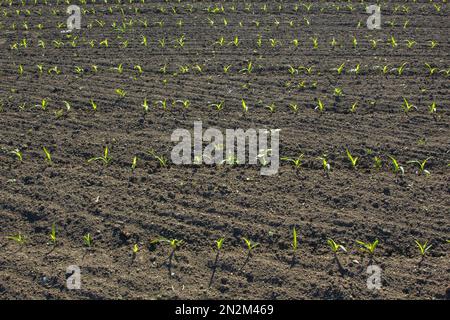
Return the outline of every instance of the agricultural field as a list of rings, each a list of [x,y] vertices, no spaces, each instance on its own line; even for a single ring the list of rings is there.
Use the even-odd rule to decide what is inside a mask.
[[[450,299],[450,17],[448,1],[323,1],[65,0],[0,0],[0,299]],[[261,166],[229,161],[218,164],[175,165],[171,160],[172,134],[177,128],[193,131],[194,123],[201,121],[204,129],[279,129],[279,169],[276,175],[261,175]],[[366,6],[381,7],[381,29],[368,29]],[[67,31],[70,4],[81,7],[81,28]],[[69,269],[80,271],[81,288],[68,288]],[[368,279],[380,275],[374,283]]]

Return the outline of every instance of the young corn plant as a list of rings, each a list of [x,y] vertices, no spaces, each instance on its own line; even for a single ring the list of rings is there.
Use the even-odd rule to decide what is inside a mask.
[[[134,261],[136,257],[138,252],[139,252],[139,247],[137,243],[135,243],[132,247],[132,257],[133,261]]]
[[[435,114],[437,111],[437,106],[435,101],[433,101],[431,105],[428,108],[429,113],[431,114]]]
[[[399,76],[401,76],[403,73],[407,64],[409,63],[405,62],[403,64],[396,69]]]
[[[168,159],[162,155],[158,155],[153,149],[149,149],[147,152],[147,154],[148,154],[157,160],[160,167],[167,167],[168,165]]]
[[[15,155],[18,161],[21,162],[23,161],[23,156],[22,152],[18,149],[16,149],[10,152],[10,153]]]
[[[428,69],[429,73],[429,76],[431,76],[436,73],[439,72],[439,69],[435,67],[432,67],[429,63],[425,63],[425,65]]]
[[[246,73],[251,74],[253,70],[253,65],[252,61],[249,61],[247,65],[247,66],[240,70],[241,73]]]
[[[216,253],[215,260],[213,265],[213,269],[211,277],[209,282],[209,286],[210,288],[214,280],[214,279],[220,254],[221,250],[222,251],[224,240],[225,242],[225,238],[220,238],[215,241],[215,245],[213,249]]]
[[[343,63],[338,67],[333,70],[336,70],[338,75],[341,75],[344,70],[345,64],[345,62]]]
[[[303,162],[304,154],[301,154],[296,158],[283,157],[279,160],[286,161],[292,164],[294,168],[298,170],[301,169]]]
[[[118,88],[119,89],[115,89],[115,93],[119,96],[120,99],[122,99],[126,96],[127,92],[125,90]]]
[[[418,170],[416,172],[417,175],[423,174],[428,175],[430,175],[430,171],[426,169],[425,168],[426,163],[432,158],[430,157],[429,157],[422,161],[416,160],[409,161],[406,163],[410,164],[414,164],[418,166]]]
[[[13,235],[5,237],[9,240],[11,240],[15,242],[20,245],[24,245],[25,243],[25,238],[20,232],[16,235]]]
[[[244,237],[241,239],[243,239],[247,247],[247,252],[249,257],[251,255],[254,249],[260,245],[259,243],[252,242],[252,241]]]
[[[45,147],[43,147],[43,149],[45,157],[45,161],[50,165],[52,165],[53,164],[51,154],[47,148]]]
[[[380,157],[376,156],[373,159],[373,167],[376,169],[381,169],[382,165],[382,161]]]
[[[406,114],[407,114],[413,109],[417,110],[417,107],[410,103],[409,102],[406,98],[403,97],[403,101],[404,101],[402,105],[401,106],[402,108],[405,113]]]
[[[218,253],[222,250],[224,241],[225,241],[225,238],[219,238],[219,239],[215,241],[215,249]]]
[[[321,160],[322,167],[326,175],[328,176],[330,171],[331,171],[331,166],[327,159],[325,155],[321,157],[318,157],[319,160]]]
[[[298,114],[299,108],[298,104],[291,103],[287,106],[292,110],[292,112],[296,114],[297,112]]]
[[[103,156],[95,157],[88,159],[88,163],[95,161],[102,161],[105,166],[107,166],[112,160],[112,159],[109,155],[109,150],[107,146],[104,149],[104,151]]]
[[[94,99],[90,99],[90,103],[93,111],[96,111],[97,109],[97,104],[92,100]]]
[[[246,102],[243,98],[241,102],[242,106],[242,109],[244,113],[247,113],[248,111],[248,107]]]
[[[417,246],[423,261],[425,256],[429,251],[431,249],[432,245],[428,245],[428,241],[425,241],[423,244],[421,243],[417,240],[414,241],[416,245]]]
[[[86,247],[91,248],[93,244],[93,239],[90,234],[91,233],[87,233],[87,234],[83,236],[83,242]]]
[[[291,246],[293,248],[294,254],[297,251],[298,247],[298,237],[296,228],[294,226],[293,230],[292,235],[293,238]]]
[[[356,113],[356,111],[358,107],[358,102],[354,102],[349,109],[350,112],[352,113]]]
[[[221,111],[223,109],[224,105],[224,103],[226,102],[222,101],[221,102],[208,105],[211,107],[214,107],[217,111]]]
[[[325,111],[325,106],[321,100],[321,99],[318,98],[317,101],[317,105],[314,110],[318,110],[321,114],[322,113]]]
[[[153,245],[161,243],[168,243],[171,247],[173,251],[174,252],[181,247],[184,243],[184,241],[183,240],[173,239],[162,238],[158,238],[158,239],[153,240],[149,243]]]
[[[367,253],[372,257],[374,255],[375,251],[376,248],[379,243],[379,241],[377,238],[375,241],[371,243],[369,242],[358,241],[358,239],[356,242],[359,246],[360,244],[360,250]]]
[[[50,241],[51,244],[55,246],[57,242],[57,234],[56,227],[55,223],[53,223],[51,229],[51,231],[49,235]]]
[[[396,175],[400,173],[402,175],[404,175],[404,169],[399,163],[393,156],[388,155],[388,156],[391,160],[393,174],[394,172]]]
[[[311,37],[310,40],[312,41],[313,47],[314,50],[318,49],[319,44],[318,43],[318,37]]]
[[[147,98],[145,98],[142,105],[141,105],[144,111],[144,113],[147,113],[149,110],[149,106]]]
[[[335,256],[337,256],[337,253],[340,251],[347,252],[347,250],[343,245],[336,243],[333,239],[329,238],[328,240],[327,238],[327,243],[330,248]]]
[[[351,163],[353,169],[356,169],[357,164],[359,159],[359,157],[356,157],[352,156],[352,155],[348,149],[346,149],[347,158],[348,158]]]

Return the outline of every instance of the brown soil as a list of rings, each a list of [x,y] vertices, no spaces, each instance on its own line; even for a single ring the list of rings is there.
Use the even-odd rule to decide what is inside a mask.
[[[97,13],[84,14],[75,49],[55,25],[66,20],[65,5],[0,5],[9,14],[2,17],[0,43],[0,149],[0,298],[5,299],[157,299],[445,299],[450,281],[449,177],[450,97],[449,77],[442,71],[429,76],[425,62],[441,70],[449,68],[449,6],[445,4],[438,13],[431,3],[388,2],[383,8],[383,29],[371,31],[364,26],[368,16],[359,2],[351,13],[343,2],[338,12],[331,2],[314,3],[309,13],[303,6],[294,12],[295,1],[282,2],[282,8],[269,1],[267,13],[261,10],[264,2],[252,1],[250,12],[239,2],[234,13],[229,9],[234,2],[224,2],[226,14],[207,13],[209,2],[193,2],[193,13],[187,12],[187,2],[135,3],[115,5],[112,15],[104,4],[82,6]],[[173,144],[169,137],[175,128],[192,129],[195,120],[203,121],[203,128],[281,128],[281,156],[305,155],[304,167],[298,171],[284,161],[277,176],[263,177],[255,166],[160,166],[146,152],[150,147],[169,157]],[[367,290],[366,266],[374,263],[382,268],[382,290]],[[80,265],[82,272],[82,290],[67,290],[65,270],[70,265]],[[183,239],[185,243],[172,257],[169,245],[150,245],[150,240],[160,237]],[[370,241],[380,239],[373,261],[359,251],[355,240]],[[122,23],[120,8],[137,23],[122,33],[111,28],[112,22]],[[338,253],[340,268],[326,243],[329,237],[347,246],[348,253]],[[418,175],[410,161],[432,157],[427,164],[430,176]],[[112,164],[87,163],[87,159],[101,155],[105,146],[109,146]],[[394,155],[406,169],[403,177],[391,173],[388,155]],[[414,240],[431,242],[432,247],[422,262]],[[299,248],[293,261],[290,236],[295,225],[299,234]],[[323,172],[318,156],[326,153],[333,169],[327,177]],[[248,258],[242,236],[261,243]],[[223,35],[227,43],[238,35],[240,47],[211,45]],[[344,148],[361,158],[356,170],[350,168]],[[288,73],[288,66],[313,66],[312,73]],[[400,109],[404,96],[419,109],[406,114]],[[375,66],[395,68],[408,61],[401,77],[394,70],[384,74]],[[218,260],[212,246],[219,237],[227,238]],[[58,246],[48,245],[52,223],[57,226]],[[84,246],[82,236],[90,232],[94,239],[91,250]],[[22,246],[6,237],[20,233],[27,239]],[[192,103],[187,110],[170,102],[186,98]],[[172,40],[185,34],[186,45],[176,49]],[[52,153],[53,165],[44,162],[43,145]],[[225,100],[225,107],[220,113],[207,105]],[[70,102],[72,109],[57,118],[55,111],[64,109],[64,101]],[[326,104],[325,113],[314,111],[318,97]],[[240,72],[250,60],[255,65],[251,75]],[[28,47],[9,48],[24,38],[29,39]],[[153,102],[167,98],[169,106],[165,111]],[[383,159],[382,169],[373,168],[374,155]],[[9,152],[17,148],[24,152],[22,162]],[[146,97],[151,108],[144,117],[141,104]],[[243,116],[240,99],[246,99],[250,111]],[[338,99],[333,96],[334,87],[343,88],[344,96]],[[31,16],[16,16],[15,10],[31,9]],[[345,70],[341,75],[331,70],[345,61]],[[438,112],[430,114],[427,107],[436,100]],[[314,51],[310,37],[319,37],[319,48]],[[120,100],[114,91],[119,87],[128,93]],[[136,170],[130,171],[132,157],[139,156]],[[394,49],[387,41],[393,34],[399,45]],[[356,100],[360,106],[354,114],[347,110]],[[180,74],[179,65],[190,65],[188,74]],[[57,65],[62,74],[48,74],[47,70]],[[288,106],[291,102],[300,105],[296,115]],[[44,97],[49,101],[45,111],[38,106]],[[405,40],[413,39],[418,43],[408,50]],[[56,49],[51,41],[60,39],[65,45]],[[141,35],[148,35],[148,47],[141,45]],[[278,107],[274,113],[263,107],[272,103]],[[90,98],[98,104],[97,112],[90,109]],[[134,258],[132,252],[134,243],[141,248]],[[382,39],[372,50],[370,39]],[[275,48],[270,46],[270,37],[280,42]],[[37,64],[44,65],[44,73],[39,77]],[[196,64],[204,66],[202,74],[193,69]],[[133,66],[140,65],[144,73],[139,76]],[[112,69],[123,63],[122,75]],[[85,70],[81,76],[74,71],[77,65]],[[46,42],[46,50],[38,46],[39,38]],[[148,29],[136,21],[148,19]],[[167,43],[164,49],[157,42],[164,37]],[[357,48],[352,48],[352,35],[358,40]],[[350,72],[359,62],[360,74]],[[98,46],[107,37],[109,48]],[[227,75],[222,70],[224,65],[232,65]],[[430,40],[437,40],[438,47],[430,48]],[[258,34],[264,39],[261,47],[257,46]],[[17,70],[21,64],[25,72],[19,77]],[[38,23],[46,25],[41,32],[35,27]],[[334,49],[330,44],[334,36],[338,44]],[[298,49],[290,42],[299,37]],[[102,29],[95,20],[107,22]],[[94,73],[90,65],[98,65],[98,72]],[[26,20],[31,30],[22,30]],[[159,70],[167,63],[166,75]],[[50,8],[61,12],[54,17]],[[119,47],[127,39],[128,48]],[[169,9],[163,14],[158,6]],[[163,28],[154,23],[163,20]],[[409,13],[401,8],[407,3]],[[96,40],[94,49],[88,41]],[[18,30],[10,29],[14,21]],[[304,80],[305,88],[297,87]]]

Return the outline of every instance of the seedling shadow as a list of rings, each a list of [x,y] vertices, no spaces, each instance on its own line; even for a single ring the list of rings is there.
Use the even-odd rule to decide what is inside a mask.
[[[214,278],[217,268],[217,266],[219,258],[220,252],[217,252],[213,266],[213,268],[208,287],[209,289],[212,285],[214,280]]]
[[[297,262],[296,256],[295,253],[292,255],[290,266],[290,269],[294,268]]]
[[[53,246],[52,247],[48,252],[45,253],[46,258],[48,256],[55,251],[56,247],[56,245],[55,245]]]
[[[163,266],[166,263],[169,275],[170,276],[172,276],[173,261],[175,260],[176,262],[178,261],[176,255],[175,256],[176,250],[177,249],[172,249],[171,253],[170,254],[167,259],[163,262]]]
[[[347,275],[348,274],[348,270],[343,267],[337,255],[335,255],[334,258],[334,260],[338,268],[339,273],[343,276]]]
[[[239,272],[243,272],[244,269],[248,263],[250,259],[252,254],[251,255],[251,251],[250,250],[247,254],[246,258],[243,264],[239,270]]]

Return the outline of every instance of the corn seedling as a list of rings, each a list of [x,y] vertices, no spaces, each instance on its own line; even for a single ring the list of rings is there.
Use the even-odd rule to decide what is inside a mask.
[[[416,41],[412,40],[406,40],[407,46],[410,50],[416,43]]]
[[[311,37],[310,40],[312,41],[313,45],[313,49],[318,49],[318,44],[319,46],[318,42],[318,38],[316,37]]]
[[[339,87],[335,88],[334,89],[333,94],[335,97],[339,97],[343,96],[343,92],[342,88],[337,88]]]
[[[298,238],[296,229],[294,226],[293,231],[293,235],[292,233],[293,238],[291,246],[292,246],[294,252],[296,252],[298,248]]]
[[[292,164],[296,169],[300,169],[303,163],[304,154],[301,154],[296,158],[283,157],[279,160],[290,162],[288,163],[292,163]]]
[[[84,235],[83,238],[84,245],[88,247],[88,248],[92,247],[93,241],[93,240],[89,232],[88,234]]]
[[[146,97],[143,102],[142,107],[144,111],[144,112],[148,112],[149,108],[149,105]]]
[[[45,153],[45,158],[46,162],[50,165],[53,163],[52,160],[51,154],[46,147],[43,147],[44,155]]]
[[[134,256],[138,253],[139,249],[138,244],[134,244],[132,248],[132,252]]]
[[[43,100],[42,98],[40,105],[38,105],[42,108],[41,109],[45,111],[47,108],[48,104],[48,100],[44,98]]]
[[[353,48],[356,49],[358,43],[356,37],[353,36],[352,41]]]
[[[324,170],[327,175],[331,170],[331,166],[326,157],[327,156],[322,156],[324,157],[320,157],[317,159],[321,160],[323,170]]]
[[[184,243],[184,241],[182,240],[174,239],[158,238],[160,239],[156,239],[150,242],[151,245],[162,243],[168,243],[174,251],[181,247]]]
[[[20,76],[22,76],[24,72],[24,69],[22,65],[19,65],[18,70],[19,77]]]
[[[342,245],[337,243],[332,239],[331,238],[327,240],[327,243],[331,249],[336,256],[339,251],[347,252],[346,248]]]
[[[388,156],[391,160],[393,173],[397,174],[400,173],[403,175],[404,175],[404,169],[395,158],[389,155]]]
[[[116,89],[115,92],[119,97],[123,99],[126,95],[127,94],[125,90],[124,92],[124,90],[119,88],[120,89]]]
[[[417,107],[410,103],[409,102],[406,98],[403,97],[403,101],[404,101],[402,105],[401,106],[404,112],[407,114],[413,109],[416,109],[417,111]]]
[[[241,73],[248,73],[248,74],[252,73],[253,69],[253,64],[250,60],[247,65],[247,66],[240,70]]]
[[[162,109],[165,110],[167,109],[167,99],[163,99],[163,100],[156,101],[156,105],[161,105]]]
[[[379,40],[373,39],[370,40],[370,41],[372,49],[376,49],[377,47],[377,45]]]
[[[325,106],[321,100],[319,99],[317,99],[317,103],[318,103],[314,110],[317,110],[322,113],[323,111],[324,113],[325,107]]]
[[[20,232],[16,235],[12,235],[7,237],[6,238],[15,242],[21,245],[23,245],[25,242],[25,238]]]
[[[291,110],[295,113],[297,113],[299,109],[299,108],[298,104],[291,103],[288,105]]]
[[[216,252],[220,252],[222,249],[225,238],[221,238],[215,241],[215,249],[218,251]]]
[[[428,68],[429,72],[429,75],[432,76],[435,72],[439,72],[438,68],[434,67],[433,68],[430,64],[426,63],[425,62],[425,66]]]
[[[248,112],[248,107],[244,99],[242,99],[241,103],[243,112],[245,113]]]
[[[382,166],[382,161],[380,157],[376,156],[373,159],[373,167],[377,169],[380,169]]]
[[[403,73],[407,64],[409,63],[405,62],[403,64],[396,69],[399,76],[401,76]]]
[[[135,64],[134,69],[137,70],[139,75],[141,75],[143,72],[143,70],[141,66],[140,65],[136,65]]]
[[[16,149],[10,152],[10,153],[15,155],[19,162],[22,162],[23,160],[23,156],[22,152],[18,149]]]
[[[135,156],[132,161],[131,170],[133,171],[135,170],[137,166],[137,162],[138,158],[139,157]]]
[[[50,240],[53,245],[56,245],[57,239],[56,231],[56,227],[55,223],[53,223],[51,229],[51,233],[49,234]]]
[[[270,103],[272,104],[266,106],[267,109],[272,113],[274,113],[276,110],[276,105],[274,103]]]
[[[298,70],[300,71],[304,71],[304,73],[310,75],[312,74],[313,66],[309,67],[305,66],[299,66]]]
[[[222,110],[224,106],[224,101],[221,101],[221,102],[213,104],[208,105],[211,107],[213,107],[218,111]]]
[[[345,66],[345,62],[343,63],[338,67],[335,69],[333,70],[336,70],[339,76],[343,71]]]
[[[147,151],[148,154],[155,158],[158,162],[161,168],[162,167],[167,167],[168,165],[168,159],[161,155],[156,154],[156,152],[152,149],[151,149]]]
[[[98,110],[97,109],[97,104],[91,99],[90,98],[90,103],[93,110],[94,111]]]
[[[109,150],[107,146],[104,148],[104,152],[103,156],[95,157],[89,159],[88,162],[89,163],[95,161],[102,161],[104,165],[108,165],[112,160],[112,159],[109,155]]]
[[[116,71],[120,74],[124,73],[123,72],[123,65],[122,63],[120,64],[116,67],[112,68],[112,69]]]
[[[347,148],[346,151],[347,157],[351,163],[352,167],[353,168],[355,169],[357,165],[358,159],[359,161],[359,157],[353,157],[349,150]]]
[[[420,254],[422,257],[423,258],[430,249],[432,246],[433,245],[428,245],[428,241],[425,241],[423,244],[421,243],[417,240],[414,241],[417,246],[419,250]]]
[[[391,34],[390,40],[391,41],[389,41],[392,47],[394,48],[398,47],[396,46],[398,45],[396,40],[394,36],[392,35]]]
[[[435,101],[433,101],[431,105],[430,105],[428,109],[429,111],[429,113],[433,114],[437,112],[437,106]]]
[[[352,104],[349,110],[350,110],[351,113],[355,113],[358,107],[358,102],[356,102]]]
[[[432,159],[429,157],[422,161],[415,160],[406,162],[409,164],[416,164],[418,167],[418,171],[415,173],[420,174],[430,175],[430,172],[424,168],[429,159]]]
[[[438,42],[434,40],[432,40],[431,39],[430,44],[431,49],[434,49],[438,44]]]
[[[241,239],[243,239],[246,245],[248,250],[248,254],[250,255],[253,250],[260,245],[259,244],[259,243],[252,242],[252,241],[244,237]]]
[[[377,238],[374,242],[370,243],[371,242],[366,243],[362,241],[356,241],[361,247],[360,249],[361,251],[369,253],[372,257],[379,242],[379,241]]]

